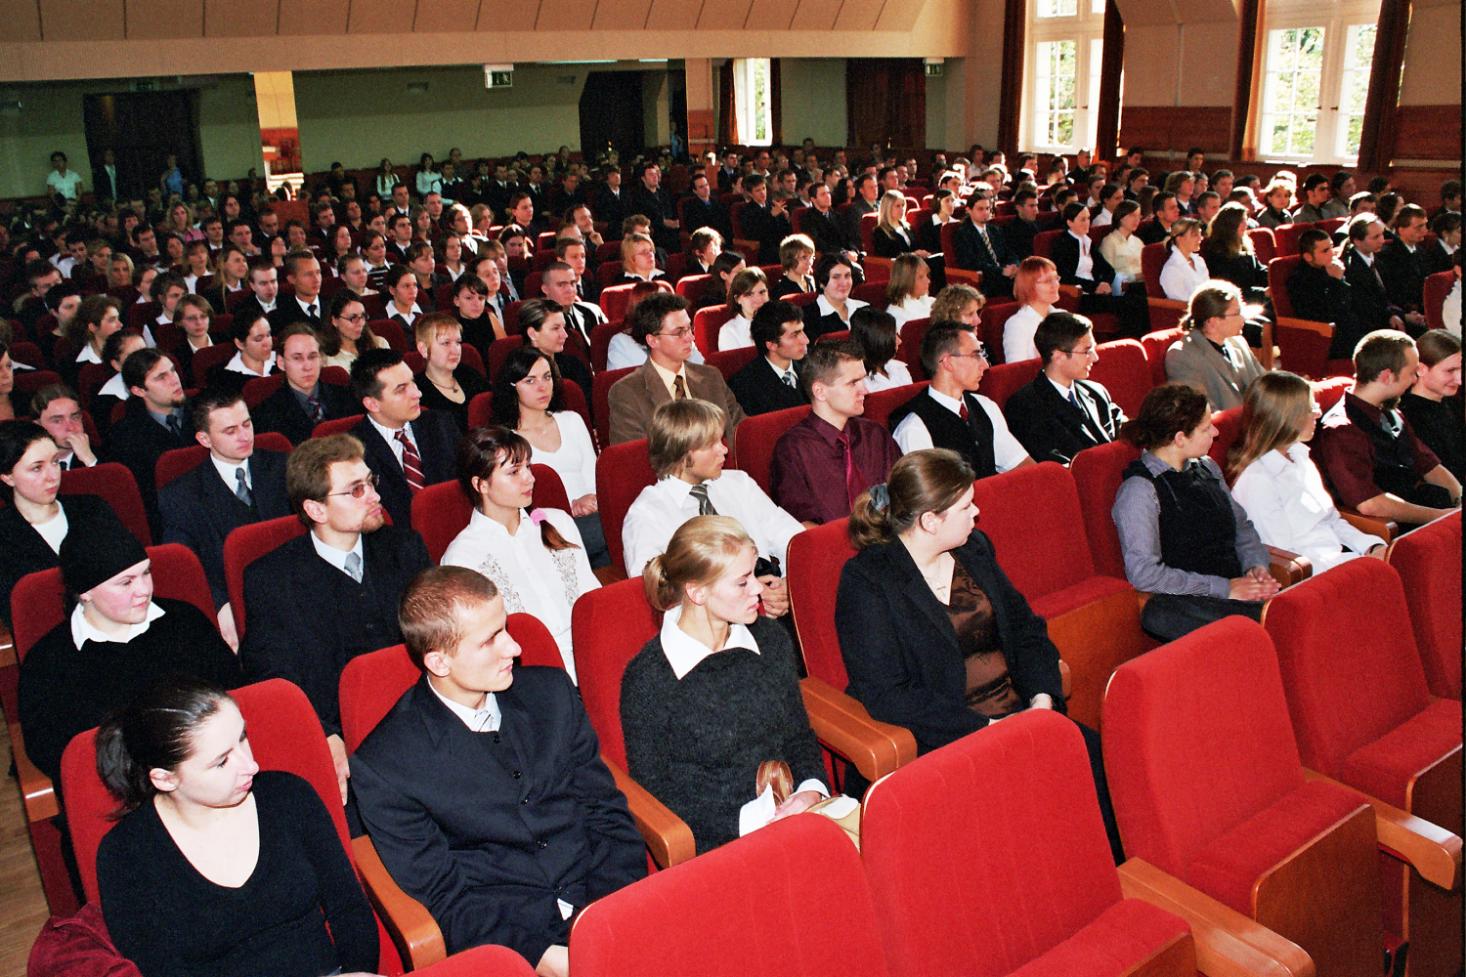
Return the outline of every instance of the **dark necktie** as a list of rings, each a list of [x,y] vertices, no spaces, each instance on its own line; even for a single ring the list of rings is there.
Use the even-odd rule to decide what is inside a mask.
[[[998,264],[995,252],[991,245],[986,228],[984,227],[979,227],[979,237],[990,260],[994,265]]]
[[[674,377],[673,385],[674,387],[674,399],[678,400],[687,399],[688,395],[684,378],[680,374]]]
[[[1084,408],[1079,399],[1075,388],[1071,385],[1068,395],[1068,399],[1075,409],[1083,415],[1087,413]]]
[[[415,446],[404,429],[397,432],[394,437],[402,447],[402,462],[405,478],[411,493],[415,494],[425,486],[425,481],[422,469],[422,460]]]
[[[866,486],[863,478],[854,460],[852,441],[850,431],[848,427],[839,432],[837,440],[841,453],[843,462],[848,504],[853,507],[855,501]]]
[[[245,469],[242,467],[236,469],[236,483],[234,495],[246,506],[253,507],[253,501]]]
[[[792,389],[797,389],[797,384],[794,371],[791,368],[781,373],[781,378],[785,385]]]
[[[965,424],[969,422],[970,414],[964,397],[964,399],[960,402],[958,415],[961,421]]]
[[[168,416],[165,423],[168,430],[175,439],[182,440],[181,420],[176,412],[171,412]]]
[[[692,486],[689,490],[689,494],[698,501],[698,516],[709,515],[718,515],[717,511],[710,499],[707,483],[703,482]]]
[[[324,412],[322,403],[316,396],[312,395],[306,398],[306,406],[307,412],[313,423],[320,423],[324,418]]]

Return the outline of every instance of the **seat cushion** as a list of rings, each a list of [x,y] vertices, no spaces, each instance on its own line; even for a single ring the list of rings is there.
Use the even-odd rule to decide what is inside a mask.
[[[1110,576],[1094,575],[1070,585],[1031,600],[1030,605],[1034,612],[1046,620],[1053,618],[1116,593],[1133,591],[1132,587],[1126,580]]]
[[[1357,792],[1323,781],[1309,781],[1284,795],[1270,805],[1236,825],[1199,851],[1186,868],[1185,881],[1228,906],[1250,917],[1253,885],[1261,875],[1312,839],[1356,810],[1364,800]]]
[[[1426,708],[1382,736],[1349,755],[1341,768],[1339,779],[1360,790],[1396,806],[1405,807],[1407,786],[1413,776],[1462,743],[1462,701],[1435,698]]]
[[[1104,977],[1126,973],[1135,963],[1145,960],[1158,950],[1189,933],[1189,926],[1180,918],[1139,900],[1125,899],[1108,907],[1090,923],[1039,957],[1010,973],[1009,977],[1069,977],[1080,974],[1090,977]],[[1194,963],[1189,971],[1177,967],[1176,974],[1195,974]],[[1184,959],[1194,960],[1189,952]]]

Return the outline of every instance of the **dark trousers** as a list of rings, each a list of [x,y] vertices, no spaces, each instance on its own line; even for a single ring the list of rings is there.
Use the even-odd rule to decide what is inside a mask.
[[[592,568],[596,569],[610,565],[611,559],[605,539],[601,519],[598,513],[591,513],[585,516],[573,517]]]
[[[1141,625],[1146,633],[1160,641],[1169,642],[1211,623],[1231,615],[1241,615],[1260,622],[1263,604],[1259,602],[1234,600],[1197,595],[1157,594],[1150,595],[1142,612]]]

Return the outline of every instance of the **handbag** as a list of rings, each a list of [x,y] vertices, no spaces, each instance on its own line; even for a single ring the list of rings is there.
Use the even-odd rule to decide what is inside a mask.
[[[810,806],[806,812],[819,814],[834,822],[847,836],[859,851],[860,845],[861,806],[847,795],[835,795],[823,799]],[[756,792],[760,795],[771,789],[776,805],[782,804],[794,791],[791,770],[787,762],[780,760],[765,760],[760,763],[756,775]]]

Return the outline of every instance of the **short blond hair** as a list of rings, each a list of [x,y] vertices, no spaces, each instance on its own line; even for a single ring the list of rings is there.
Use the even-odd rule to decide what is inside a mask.
[[[650,465],[659,478],[678,474],[683,469],[691,452],[711,445],[723,436],[725,417],[723,410],[715,404],[693,398],[669,401],[659,406],[653,413],[648,424],[648,452]]]
[[[450,331],[455,331],[462,337],[462,324],[453,314],[445,312],[435,312],[419,317],[414,325],[414,340],[416,344],[430,346],[443,333]]]
[[[464,637],[459,611],[490,602],[499,595],[495,584],[476,570],[456,566],[429,567],[416,575],[403,593],[398,610],[398,622],[409,657],[421,669],[427,653],[436,651],[446,653],[453,652]]]

